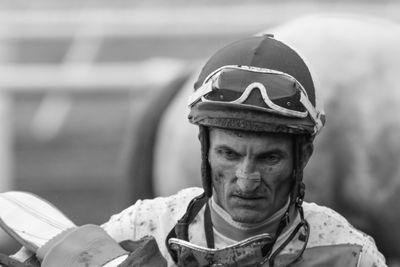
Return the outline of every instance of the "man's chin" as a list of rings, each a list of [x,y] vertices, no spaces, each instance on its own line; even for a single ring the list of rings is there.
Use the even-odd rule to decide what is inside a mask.
[[[252,210],[235,210],[235,212],[232,212],[231,215],[232,219],[236,222],[238,223],[249,224],[256,224],[261,222],[265,220],[266,218],[266,214]]]
[[[265,201],[265,199],[253,201],[245,201],[241,199],[235,199],[231,206],[231,211],[230,213],[232,218],[236,221],[242,223],[255,223],[260,222],[264,220],[268,217],[269,212],[267,212],[269,209],[269,205]]]

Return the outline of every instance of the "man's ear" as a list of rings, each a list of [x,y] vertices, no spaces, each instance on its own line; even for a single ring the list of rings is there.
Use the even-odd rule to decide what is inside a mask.
[[[313,143],[311,142],[305,142],[302,147],[302,154],[303,158],[302,162],[303,164],[302,168],[304,169],[308,162],[313,152],[314,148]]]

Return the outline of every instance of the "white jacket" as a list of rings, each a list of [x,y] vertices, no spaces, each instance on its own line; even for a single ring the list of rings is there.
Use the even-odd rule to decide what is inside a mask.
[[[331,209],[311,203],[303,202],[304,216],[310,226],[310,236],[302,261],[294,266],[338,266],[377,267],[386,266],[384,257],[377,249],[373,239],[369,236],[351,226],[347,220]],[[112,216],[108,222],[102,225],[104,230],[119,242],[129,239],[135,240],[147,235],[151,235],[155,237],[161,252],[168,262],[168,266],[175,266],[174,262],[170,256],[165,244],[166,236],[186,211],[188,204],[194,197],[200,195],[204,190],[200,188],[187,188],[174,195],[163,198],[161,197],[149,200],[139,200],[133,205],[118,214]],[[203,217],[204,211],[204,206],[189,227],[189,242],[206,247]],[[287,237],[294,228],[289,226],[279,237],[273,249],[277,248]],[[290,242],[280,254],[290,253],[296,245],[295,240]],[[227,244],[217,244],[217,248]]]

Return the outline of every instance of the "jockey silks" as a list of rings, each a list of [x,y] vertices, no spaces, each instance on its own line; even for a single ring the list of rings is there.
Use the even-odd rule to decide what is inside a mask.
[[[340,215],[331,209],[311,203],[303,202],[304,218],[309,222],[309,239],[302,258],[292,266],[356,266],[361,267],[374,266],[386,266],[384,258],[378,251],[372,238],[354,228]],[[135,240],[147,235],[154,235],[162,255],[168,260],[168,266],[177,266],[171,257],[165,244],[165,240],[168,234],[185,212],[190,201],[204,191],[200,188],[189,188],[169,197],[161,197],[149,200],[139,200],[135,204],[116,215],[112,216],[110,220],[102,226],[112,237],[118,241],[129,239]],[[272,249],[272,254],[277,253],[275,260],[275,266],[282,266],[296,256],[304,243],[301,239],[301,230],[281,251],[277,250],[295,229],[294,224],[281,233]],[[205,207],[203,207],[196,216],[188,228],[188,236],[189,242],[197,246],[207,248],[207,243],[204,228],[204,217]],[[218,238],[214,228],[215,249],[221,249],[233,244],[225,243],[222,239],[217,242]]]

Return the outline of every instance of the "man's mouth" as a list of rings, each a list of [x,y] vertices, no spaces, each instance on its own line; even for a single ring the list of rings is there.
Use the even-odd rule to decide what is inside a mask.
[[[262,196],[246,195],[233,195],[233,197],[243,200],[250,201],[252,201],[261,200],[265,198]]]

